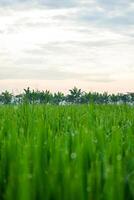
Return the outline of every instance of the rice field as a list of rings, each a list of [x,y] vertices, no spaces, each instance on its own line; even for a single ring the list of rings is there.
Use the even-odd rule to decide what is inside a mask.
[[[88,200],[134,200],[134,107],[123,105],[71,105],[67,106],[37,105],[20,105],[18,106],[0,106],[0,200]]]

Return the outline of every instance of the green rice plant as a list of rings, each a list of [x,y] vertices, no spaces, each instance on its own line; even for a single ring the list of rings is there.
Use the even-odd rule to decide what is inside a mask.
[[[0,107],[0,200],[89,200],[134,200],[134,111],[134,107],[126,105],[68,105],[64,106],[44,105],[26,105],[12,106],[6,105]]]

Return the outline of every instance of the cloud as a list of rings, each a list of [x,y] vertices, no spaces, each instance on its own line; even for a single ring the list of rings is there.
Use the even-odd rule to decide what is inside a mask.
[[[124,0],[117,0],[119,1],[115,0],[108,0],[110,1],[104,0],[96,0],[96,1],[98,4],[99,5],[104,8],[107,9],[111,10],[119,8],[117,9],[122,8],[123,8],[130,5],[132,1],[133,2],[132,0],[126,0],[128,1]]]
[[[108,0],[110,1],[104,0],[56,0],[58,1],[52,0],[23,0],[25,1],[17,0],[0,0],[0,4],[2,8],[5,4],[9,8],[16,9],[13,12],[17,11],[22,8],[25,10],[28,9],[32,10],[36,8],[40,9],[41,13],[42,12],[44,8],[46,12],[48,15],[49,9],[54,9],[58,11],[56,17],[54,14],[53,17],[53,21],[61,20],[64,23],[65,20],[69,20],[75,23],[90,23],[99,26],[110,26],[114,27],[115,26],[119,27],[120,26],[124,26],[133,25],[134,11],[134,4],[132,0],[117,0],[119,1],[113,0]],[[27,21],[27,26],[37,26],[45,24],[45,23],[42,18],[42,21],[41,21],[37,23],[35,19],[31,25],[31,22]],[[69,12],[71,11],[69,10],[74,8],[76,10]],[[16,7],[14,6],[24,5],[21,7]],[[57,11],[53,11],[54,13]],[[61,14],[60,12],[61,9]],[[11,13],[11,9],[10,10]]]
[[[110,82],[114,80],[112,79],[114,78],[110,77],[110,74],[100,73],[88,73],[90,74],[84,73],[82,74],[78,72],[65,71],[57,68],[38,69],[36,68],[35,70],[34,67],[31,71],[30,69],[24,70],[21,68],[8,67],[5,69],[6,68],[1,68],[0,80],[17,79],[27,79],[32,80],[36,79],[41,80],[71,80],[71,79],[75,80],[79,79],[80,80],[92,82]]]
[[[128,71],[129,67],[134,64],[133,51],[134,53],[134,42],[133,38],[134,34],[134,28],[133,24],[134,18],[134,6],[132,1],[118,0],[120,1],[110,0],[43,0],[26,0],[22,2],[21,0],[0,0],[0,42],[1,46],[0,55],[0,79],[29,79],[64,80],[75,79],[87,82],[104,82],[106,83],[118,80],[119,74],[122,78]]]
[[[109,11],[118,9],[123,8],[123,9],[125,8],[132,7],[133,5],[133,0],[113,0],[108,0],[110,1],[104,0],[22,0],[1,0],[0,3],[1,6],[6,6],[23,5],[27,5],[44,6],[50,8],[57,8],[55,9],[64,8],[70,8],[74,7],[87,8],[93,7],[92,8],[96,7],[100,9],[100,8],[109,10]]]
[[[112,29],[116,28],[120,29],[133,25],[134,17],[134,2],[131,0],[125,1],[127,0],[118,0],[120,1],[112,0],[108,0],[110,1],[104,0],[95,0],[91,3],[81,7],[82,3],[82,1],[80,1],[81,3],[79,4],[80,8],[79,10],[78,8],[77,16],[76,14],[75,19],[77,18],[79,22],[87,23],[89,26],[89,24],[93,24],[96,26],[108,27]]]
[[[55,0],[57,1],[53,0],[22,0],[24,1],[20,0],[1,0],[0,3],[1,6],[9,6],[20,5],[18,4],[22,5],[26,4],[30,5],[28,4],[35,5],[44,6],[52,8],[62,8],[69,7],[67,8],[75,6],[80,1],[78,0],[79,1],[75,0]]]
[[[48,6],[54,8],[59,8],[68,7],[72,7],[76,5],[78,1],[79,0],[56,0],[58,1],[52,0],[47,1],[49,0],[38,0],[38,3],[42,5]]]

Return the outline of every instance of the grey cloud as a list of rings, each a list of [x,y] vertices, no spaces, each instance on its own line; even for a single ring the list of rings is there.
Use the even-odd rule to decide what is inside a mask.
[[[43,5],[55,8],[56,7],[60,8],[65,7],[72,7],[76,5],[78,1],[79,0],[75,1],[77,0],[38,0],[38,3]]]
[[[105,40],[91,41],[75,41],[71,40],[66,42],[52,42],[45,44],[38,44],[36,48],[29,50],[25,50],[24,53],[28,55],[34,55],[36,58],[36,56],[40,58],[41,55],[44,60],[46,56],[52,53],[55,53],[56,56],[56,54],[63,55],[61,54],[69,55],[74,48],[79,52],[81,52],[81,48],[82,48],[89,51],[89,50],[91,51],[93,47],[98,48],[100,48],[108,46],[108,47],[113,46],[124,44],[132,44],[132,41],[134,44],[134,41],[131,40],[130,42],[128,41],[122,41],[124,40],[119,41],[115,39],[116,40],[111,40],[103,39]],[[132,37],[134,37],[133,34]]]
[[[98,27],[97,31],[101,30],[100,26],[110,26],[113,32],[116,32],[115,27],[121,30],[121,34],[127,34],[127,26],[134,25],[134,13],[132,7],[130,10],[130,3],[133,1],[127,0],[94,0],[94,4],[87,4],[91,0],[84,1],[86,4],[82,4],[82,0],[36,0],[38,1],[30,0],[26,0],[22,2],[27,4],[28,3],[37,2],[37,4],[43,7],[60,9],[58,8],[70,8],[75,6],[79,9],[75,13],[63,14],[55,16],[52,17],[52,24],[47,23],[47,27],[54,24],[56,19],[64,28],[71,30],[79,32],[87,36],[87,42],[76,41],[72,40],[65,42],[51,42],[47,44],[40,44],[34,49],[24,51],[24,57],[18,58],[13,64],[20,67],[8,67],[0,68],[0,79],[44,79],[48,80],[81,79],[86,81],[105,82],[114,81],[111,76],[111,73],[105,74],[107,73],[102,74],[98,73],[83,74],[65,71],[60,70],[62,69],[53,68],[50,66],[57,66],[62,67],[67,69],[68,67],[73,66],[83,67],[83,72],[85,65],[88,70],[98,65],[99,67],[99,57],[96,56],[98,51],[102,48],[106,46],[110,47],[111,46],[118,45],[131,42],[131,45],[133,41],[125,41],[122,39],[119,41],[112,39],[111,41],[110,39],[102,40],[98,38],[98,41],[90,41],[90,31],[92,38],[92,34],[96,35],[96,40],[98,35],[95,31],[90,30],[90,26]],[[30,18],[22,18],[13,24],[7,26],[7,31],[9,34],[14,31],[18,31],[20,27],[32,27],[36,28],[46,26],[46,22],[41,21],[37,23],[29,17]],[[0,0],[0,6],[8,6],[18,4],[23,0]],[[113,12],[112,17],[110,12],[116,9],[119,13],[119,15]],[[134,37],[133,33],[128,33],[131,38]],[[125,32],[122,31],[121,27],[125,27]],[[50,62],[52,58],[55,59],[53,63]],[[40,69],[45,67],[49,67],[49,69]],[[0,34],[3,34],[3,30],[0,30]],[[37,65],[37,67],[30,69],[31,67]],[[65,20],[68,20],[66,25]],[[98,9],[98,7],[102,8],[104,9]],[[92,63],[97,65],[92,65]],[[104,67],[101,65],[102,69]],[[83,5],[81,8],[80,5]],[[74,26],[71,25],[74,23]],[[40,70],[38,67],[39,64]],[[92,50],[94,51],[92,54]]]
[[[30,4],[28,3],[35,4],[45,6],[53,8],[73,7],[76,6],[94,6],[96,5],[101,7],[104,8],[112,10],[112,9],[125,7],[131,5],[129,4],[133,2],[133,0],[96,0],[92,1],[88,0],[82,1],[84,0],[22,0],[0,0],[0,5],[3,6],[9,6],[17,4]]]
[[[4,34],[5,31],[4,30],[0,30],[0,34]]]
[[[75,18],[76,19],[79,21],[87,23],[87,25],[89,25],[93,24],[97,26],[111,26],[112,28],[115,26],[119,27],[131,25],[134,25],[134,7],[130,4],[134,1],[130,0],[95,0],[94,3],[94,4],[83,7],[80,8],[82,9],[79,9]]]
[[[24,57],[23,59],[23,57],[20,59],[16,59],[16,61],[14,63],[17,65],[30,65],[28,66],[35,65],[33,66],[38,65],[36,66],[40,65],[38,66],[43,65],[44,65],[45,61],[45,57],[40,55],[40,54],[37,55],[36,53],[37,56],[34,55],[35,56],[29,57]],[[31,54],[33,55],[33,53]]]
[[[3,6],[7,6],[14,5],[20,3],[22,3],[22,0],[0,0],[0,5]],[[23,0],[23,3],[25,3],[29,2],[29,0]]]
[[[45,55],[45,54],[42,48],[37,48],[39,47],[32,49],[28,50],[24,50],[24,53],[28,55],[39,56],[39,57],[43,55],[44,57]]]
[[[65,68],[71,67],[74,68],[82,62],[82,66],[83,66],[87,65],[90,60],[91,63],[91,59],[94,63],[94,59],[96,59],[89,48],[92,45],[97,45],[92,43],[88,45],[87,43],[81,42],[76,42],[70,41],[68,42],[53,42],[46,44],[41,44],[39,45],[35,48],[30,50],[26,50],[24,51],[25,57],[20,60],[19,59],[17,64],[27,64],[29,63],[35,65],[36,63],[43,67],[43,65],[46,66],[59,66],[65,65]],[[85,55],[85,51],[91,53],[87,54],[87,52]],[[88,65],[91,67],[91,64]],[[52,60],[53,58],[53,62]]]
[[[64,8],[70,8],[74,7],[78,8],[77,12],[73,13],[69,13],[68,15],[60,14],[58,16],[54,16],[53,19],[53,24],[57,20],[61,22],[65,22],[65,20],[69,20],[76,23],[82,22],[87,23],[88,26],[92,25],[90,24],[94,24],[97,26],[124,26],[133,25],[134,23],[134,8],[131,7],[132,0],[96,0],[92,1],[95,3],[89,4],[90,0],[85,1],[83,1],[88,3],[84,4],[82,0],[36,0],[38,1],[32,0],[4,0],[0,0],[0,5],[2,6],[6,5],[11,6],[11,5],[20,4],[23,2],[23,4],[35,3],[43,7],[44,6],[50,8],[57,8],[55,9]],[[44,26],[46,22],[37,22],[39,23],[28,21],[28,19],[23,19],[22,22],[18,22],[18,26],[16,23],[16,27],[19,26],[23,25],[28,27],[35,26],[35,27]],[[111,15],[111,11],[112,11],[115,10],[115,15],[113,11],[112,16]],[[101,8],[103,9],[98,9]],[[118,13],[119,15],[116,14]]]
[[[126,7],[127,5],[128,7],[130,3],[134,1],[131,0],[96,0],[97,3],[101,6],[107,9],[111,9],[110,10],[117,8],[121,8],[125,6]]]
[[[134,25],[134,10],[130,12],[129,11],[124,14],[123,11],[121,15],[117,16],[113,14],[113,16],[107,12],[97,12],[97,11],[93,14],[87,11],[88,12],[82,13],[79,15],[79,20],[84,22],[88,24],[88,25],[93,24],[97,25],[95,26],[109,27],[113,28],[114,27],[121,28],[125,26]]]
[[[31,69],[31,71],[28,67],[27,70],[22,69],[24,68],[19,68],[10,67],[6,68],[1,68],[0,79],[0,80],[9,79],[29,79],[48,80],[64,80],[73,79],[77,79],[85,81],[94,82],[110,82],[115,80],[111,79],[110,74],[100,73],[96,73],[82,74],[75,72],[63,71],[56,68],[42,69]]]
[[[48,69],[31,69],[27,68],[27,70],[24,70],[24,68],[20,68],[8,67],[7,69],[3,68],[3,70],[1,69],[0,79],[37,79],[35,78],[42,80],[40,79],[49,80],[61,80],[70,78],[75,77],[80,77],[80,75],[78,74],[68,72],[68,73],[63,72],[57,69],[50,68]]]
[[[22,0],[24,1],[20,0],[0,0],[0,5],[3,6],[10,6],[18,4],[30,4],[28,3],[33,4],[40,5],[49,7],[54,8],[70,7],[72,7],[76,5],[79,1],[80,0],[76,1],[78,0]]]

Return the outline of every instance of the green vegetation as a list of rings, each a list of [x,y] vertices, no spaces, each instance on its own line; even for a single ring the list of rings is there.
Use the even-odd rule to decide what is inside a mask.
[[[130,200],[134,199],[134,108],[127,105],[70,105],[64,106],[42,105],[27,105],[12,106],[6,105],[0,107],[0,200],[89,200]]]
[[[50,104],[54,105],[77,104],[87,104],[91,103],[98,104],[125,104],[134,105],[134,94],[133,92],[124,94],[123,93],[113,94],[109,94],[106,92],[102,93],[92,92],[88,92],[82,91],[82,90],[75,87],[72,89],[70,89],[68,94],[66,94],[66,95],[61,92],[54,93],[54,94],[47,90],[46,91],[32,90],[28,87],[27,89],[24,89],[24,92],[20,94],[16,95],[14,95],[11,93],[7,91],[1,93],[0,96],[0,104],[18,104],[16,105],[25,103],[32,104]]]

